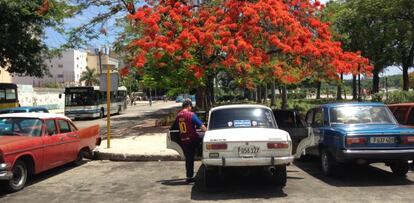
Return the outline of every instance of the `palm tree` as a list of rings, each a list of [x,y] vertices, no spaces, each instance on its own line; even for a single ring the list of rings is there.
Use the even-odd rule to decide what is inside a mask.
[[[96,73],[96,69],[92,69],[87,66],[86,67],[86,71],[82,72],[80,79],[80,82],[85,82],[85,86],[89,86],[98,85],[99,83],[98,74]]]

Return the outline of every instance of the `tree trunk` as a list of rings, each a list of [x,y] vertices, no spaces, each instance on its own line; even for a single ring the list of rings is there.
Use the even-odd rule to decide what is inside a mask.
[[[283,85],[282,88],[282,109],[286,109],[288,108],[288,104],[287,91],[286,85]]]
[[[403,78],[403,89],[404,91],[408,91],[409,89],[409,82],[408,69],[413,66],[414,60],[414,43],[413,43],[408,53],[408,56],[404,56],[403,54],[402,60]]]
[[[357,99],[357,79],[356,75],[353,75],[352,80],[352,100],[356,101]]]
[[[409,78],[408,71],[409,67],[407,66],[408,65],[403,63],[402,68],[403,76],[402,74],[403,82],[403,91],[408,91],[409,89]]]
[[[264,93],[264,104],[267,105],[268,93],[268,84],[265,84]]]
[[[317,90],[316,95],[316,99],[320,99],[321,97],[320,98],[321,88],[321,81],[317,81],[316,85],[317,87],[316,86]]]
[[[205,87],[199,87],[198,89],[197,87],[196,96],[196,108],[199,110],[208,110],[206,109],[205,100]]]
[[[337,100],[341,100],[343,99],[342,96],[342,91],[343,77],[343,73],[341,73],[341,77],[340,75],[341,79],[340,83],[337,87]]]
[[[275,80],[272,81],[271,96],[271,106],[275,106],[276,102],[276,98],[275,89],[276,88],[275,85]]]
[[[257,98],[256,103],[259,103],[257,104],[261,103],[262,98],[261,85],[258,85],[256,89],[258,90],[256,90],[257,94]]]
[[[373,81],[372,94],[374,94],[379,92],[379,75],[378,71],[373,71]]]

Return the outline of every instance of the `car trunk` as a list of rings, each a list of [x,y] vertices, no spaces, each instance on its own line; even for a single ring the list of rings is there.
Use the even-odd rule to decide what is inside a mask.
[[[203,147],[204,152],[203,156],[206,158],[222,158],[220,157],[232,158],[243,157],[241,158],[281,156],[290,156],[291,149],[282,148],[278,149],[268,149],[268,143],[279,143],[290,139],[286,132],[278,129],[262,128],[242,128],[236,129],[232,129],[212,130],[206,132],[203,142],[204,146]],[[207,149],[207,145],[212,145],[216,144],[218,149]],[[220,144],[226,144],[226,148],[220,147]]]

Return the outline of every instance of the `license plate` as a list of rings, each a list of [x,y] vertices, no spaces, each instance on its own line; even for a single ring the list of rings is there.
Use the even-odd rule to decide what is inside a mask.
[[[253,156],[257,153],[259,152],[259,147],[250,145],[245,145],[247,146],[242,146],[238,147],[238,150],[239,156]]]
[[[370,139],[370,143],[379,144],[384,144],[395,143],[395,137],[371,137]]]

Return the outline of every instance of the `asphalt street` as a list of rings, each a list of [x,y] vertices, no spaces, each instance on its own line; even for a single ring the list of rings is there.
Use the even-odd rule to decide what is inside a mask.
[[[126,110],[119,115],[111,115],[111,131],[114,138],[123,134],[124,130],[135,126],[143,123],[147,121],[152,121],[151,125],[154,126],[156,122],[151,119],[161,118],[160,114],[161,115],[167,115],[167,114],[180,106],[180,103],[176,103],[175,101],[171,101],[165,102],[161,101],[157,101],[151,106],[147,103],[139,103],[133,106],[129,106]],[[78,128],[83,128],[98,124],[100,127],[100,131],[102,136],[106,136],[106,128],[107,122],[106,118],[98,119],[91,119],[75,120],[74,122]]]
[[[344,175],[331,178],[324,177],[321,173],[317,159],[303,162],[296,162],[288,168],[288,182],[285,188],[276,187],[264,172],[249,174],[239,174],[229,171],[223,180],[215,187],[207,189],[202,183],[200,162],[196,163],[197,183],[187,185],[184,181],[184,162],[128,162],[88,161],[77,167],[66,165],[39,175],[31,179],[28,186],[24,190],[11,194],[0,194],[0,202],[46,202],[50,203],[57,202],[192,202],[202,201],[251,202],[273,202],[277,201],[288,202],[413,202],[414,180],[414,172],[410,171],[407,177],[402,178],[394,177],[388,168],[381,164],[366,167],[356,166],[347,167],[342,171]]]

